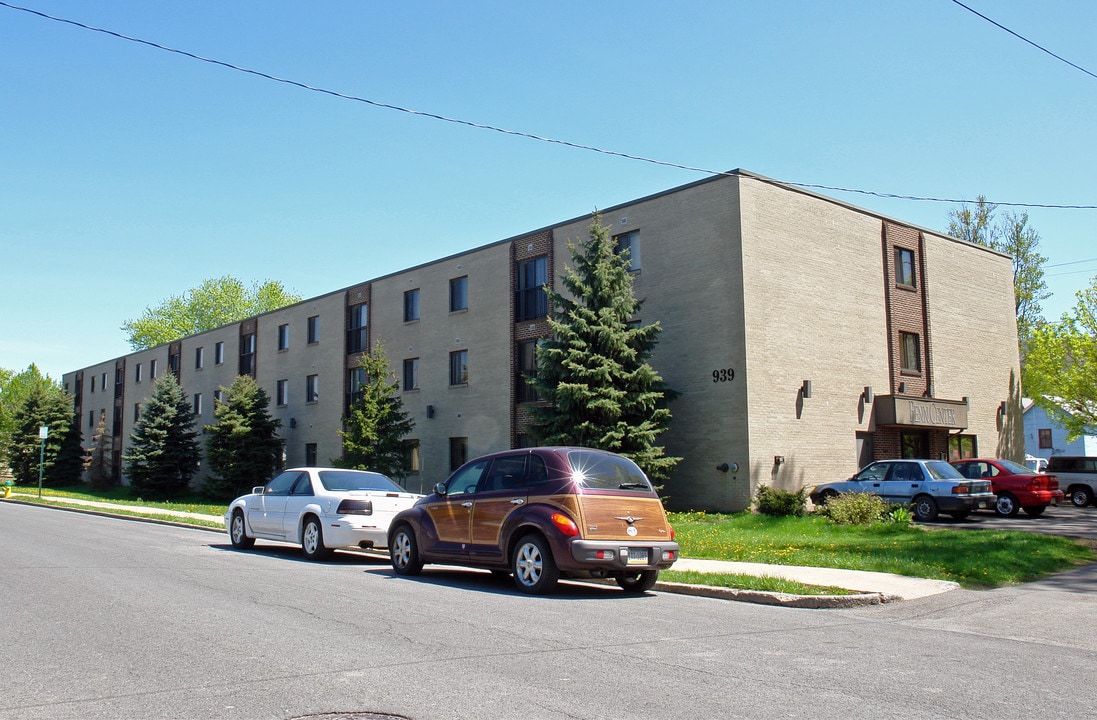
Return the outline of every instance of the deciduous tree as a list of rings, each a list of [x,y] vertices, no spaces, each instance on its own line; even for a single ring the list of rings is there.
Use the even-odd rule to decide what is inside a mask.
[[[190,480],[197,471],[200,458],[200,449],[195,428],[195,417],[183,391],[172,372],[167,372],[156,379],[153,395],[145,405],[132,433],[130,447],[123,456],[126,477],[134,494],[147,500],[168,500],[188,490]]]
[[[214,499],[228,501],[250,490],[252,486],[265,484],[281,466],[282,443],[277,433],[282,421],[271,417],[269,410],[270,398],[254,379],[245,374],[237,377],[225,393],[224,400],[216,403],[214,424],[207,426],[206,457],[212,475],[206,479],[202,492]]]

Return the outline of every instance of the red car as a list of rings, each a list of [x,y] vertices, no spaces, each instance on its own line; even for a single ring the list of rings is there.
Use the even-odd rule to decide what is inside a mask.
[[[1064,499],[1064,493],[1059,488],[1058,478],[1054,475],[1038,473],[1016,462],[1002,459],[965,459],[950,463],[964,476],[971,479],[990,479],[993,491],[997,497],[995,513],[1003,517],[1015,517],[1022,508],[1028,516],[1036,517],[1042,514],[1048,505],[1057,505]]]

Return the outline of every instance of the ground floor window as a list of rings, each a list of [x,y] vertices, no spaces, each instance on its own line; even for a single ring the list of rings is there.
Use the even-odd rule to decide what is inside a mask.
[[[468,437],[452,437],[449,439],[450,449],[450,471],[455,470],[462,465],[468,460]]]
[[[949,461],[953,461],[978,457],[977,440],[975,435],[950,435],[949,440]]]
[[[905,459],[924,459],[928,458],[928,438],[926,432],[901,432],[901,457]]]
[[[317,443],[305,443],[305,465],[311,467],[317,465]]]

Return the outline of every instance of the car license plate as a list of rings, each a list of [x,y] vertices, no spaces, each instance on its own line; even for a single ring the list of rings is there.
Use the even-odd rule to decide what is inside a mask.
[[[649,565],[649,550],[646,548],[629,548],[627,564],[632,565]]]

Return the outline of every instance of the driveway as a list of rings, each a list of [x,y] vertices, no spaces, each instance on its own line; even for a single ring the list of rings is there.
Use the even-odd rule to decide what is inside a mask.
[[[970,528],[1016,530],[1053,535],[1081,538],[1097,545],[1097,507],[1076,508],[1068,502],[1064,505],[1056,507],[1049,507],[1041,517],[1032,518],[1022,512],[1012,518],[1002,518],[989,511],[982,511],[974,513],[964,520],[957,521],[944,517],[931,525],[956,529]]]

